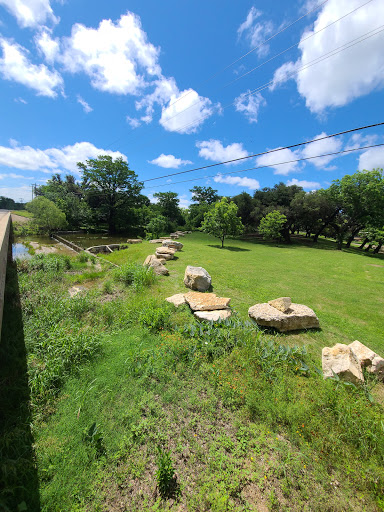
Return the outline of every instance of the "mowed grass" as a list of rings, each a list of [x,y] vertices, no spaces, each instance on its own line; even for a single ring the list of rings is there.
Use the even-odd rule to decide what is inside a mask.
[[[349,343],[357,339],[384,357],[383,319],[384,293],[384,255],[369,255],[356,249],[338,251],[332,242],[321,240],[316,244],[303,240],[289,246],[268,244],[258,241],[226,240],[224,250],[220,247],[217,239],[202,233],[194,233],[179,239],[185,245],[182,251],[176,253],[177,258],[166,263],[171,275],[160,279],[157,285],[152,288],[151,294],[163,298],[186,290],[183,283],[184,272],[187,265],[202,266],[211,274],[214,293],[231,298],[231,305],[243,319],[247,318],[248,308],[256,303],[263,302],[282,296],[290,296],[293,302],[304,304],[314,309],[319,318],[321,330],[317,331],[297,332],[281,335],[286,344],[305,344],[312,353],[320,358],[322,346],[331,346],[338,342]],[[110,261],[120,264],[130,261],[142,263],[148,254],[154,254],[157,245],[144,242],[104,257]]]

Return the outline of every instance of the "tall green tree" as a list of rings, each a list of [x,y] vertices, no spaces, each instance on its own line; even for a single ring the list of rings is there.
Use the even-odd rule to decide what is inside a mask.
[[[178,194],[174,192],[158,192],[154,194],[154,197],[158,199],[157,206],[161,215],[167,219],[168,223],[168,229],[172,230],[176,228],[177,225],[184,223],[184,218],[182,214],[181,210],[179,206],[179,201]]]
[[[240,219],[237,214],[238,212],[238,207],[234,202],[230,202],[225,196],[220,200],[213,204],[205,215],[202,225],[202,230],[220,239],[221,241],[221,246],[224,247],[224,241],[227,236],[235,236],[240,235],[243,231],[244,227]]]
[[[112,233],[116,231],[118,221],[119,211],[126,211],[135,206],[137,198],[144,185],[137,180],[137,176],[135,172],[129,168],[128,164],[120,157],[114,160],[110,155],[101,155],[94,159],[90,159],[83,163],[79,162],[77,165],[82,172],[83,181],[82,186],[87,195],[87,199],[91,207],[95,208],[99,221],[107,223],[109,231]]]
[[[258,229],[260,234],[266,239],[280,240],[282,237],[284,227],[287,221],[286,216],[280,212],[276,210],[274,210],[261,219],[260,224]]]
[[[58,208],[56,204],[44,197],[40,196],[35,198],[30,202],[26,204],[26,209],[34,215],[33,221],[38,227],[40,231],[47,233],[51,233],[52,231],[65,228],[67,225],[65,214]]]
[[[194,186],[190,191],[192,194],[192,201],[200,204],[205,203],[210,205],[221,199],[217,193],[218,191],[209,187],[198,186]]]

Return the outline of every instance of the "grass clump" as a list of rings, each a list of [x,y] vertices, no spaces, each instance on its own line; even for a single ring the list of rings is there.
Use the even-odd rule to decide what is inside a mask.
[[[156,275],[154,272],[152,267],[144,266],[136,263],[128,262],[113,271],[113,276],[116,282],[120,282],[127,286],[131,286],[135,291],[140,291],[156,282]]]

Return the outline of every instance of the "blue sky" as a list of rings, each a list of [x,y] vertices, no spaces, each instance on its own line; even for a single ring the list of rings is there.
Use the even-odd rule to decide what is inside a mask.
[[[0,194],[19,200],[30,200],[32,183],[43,184],[55,171],[80,177],[75,163],[105,153],[124,157],[142,180],[278,148],[362,125],[383,121],[384,51],[384,2],[380,0],[336,0],[299,2],[239,1],[133,1],[93,2],[85,0],[0,0]],[[182,207],[189,204],[193,185],[213,186],[224,196],[274,185],[280,181],[302,185],[307,191],[328,186],[332,180],[364,168],[384,167],[384,146],[348,154],[280,165],[276,163],[357,147],[384,142],[384,129],[380,127],[356,134],[317,142],[296,150],[285,150],[231,164],[148,182],[144,191],[150,198],[154,192],[171,190],[179,193]],[[255,166],[267,166],[261,169],[237,172]]]

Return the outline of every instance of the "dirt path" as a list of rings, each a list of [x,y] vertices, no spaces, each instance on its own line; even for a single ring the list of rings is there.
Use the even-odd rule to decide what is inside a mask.
[[[30,221],[31,219],[26,217],[15,214],[11,214],[12,222],[17,223],[26,223]]]

